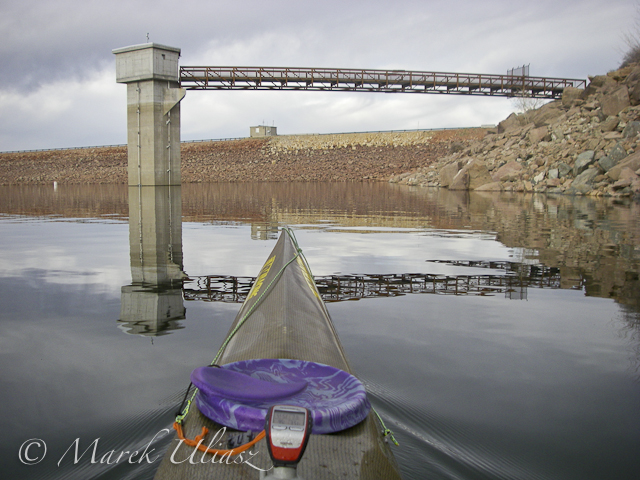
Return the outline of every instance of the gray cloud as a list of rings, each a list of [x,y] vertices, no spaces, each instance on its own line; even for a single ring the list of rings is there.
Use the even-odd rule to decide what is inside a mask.
[[[605,72],[618,66],[624,45],[621,35],[633,25],[634,7],[626,0],[586,0],[552,1],[496,0],[485,2],[461,0],[444,3],[420,0],[390,3],[379,0],[304,2],[286,0],[236,2],[196,0],[177,3],[164,0],[123,1],[63,0],[52,2],[25,0],[0,5],[0,128],[0,150],[124,142],[123,111],[113,103],[124,102],[122,88],[107,86],[116,77],[112,49],[146,42],[147,32],[151,41],[182,48],[181,65],[242,65],[383,68],[490,73],[501,73],[514,66],[530,62],[532,75],[578,77]],[[365,97],[382,117],[377,119],[356,113],[365,100],[359,95],[317,94],[313,97],[292,94],[276,105],[271,92],[255,93],[248,99],[201,93],[190,94],[184,102],[185,110],[198,110],[193,97],[225,113],[224,126],[210,113],[184,119],[183,137],[194,138],[209,130],[209,137],[246,135],[245,127],[268,116],[291,125],[289,130],[312,131],[335,128],[415,128],[421,114],[423,126],[442,126],[449,121],[468,124],[464,116],[437,123],[453,109],[463,115],[459,100],[436,98],[391,100],[380,95]],[[467,105],[483,105],[469,120],[498,121],[507,110],[503,100],[492,100],[494,108],[475,100]],[[401,121],[397,109],[411,111],[414,105],[425,104],[447,110],[436,115],[427,107]],[[102,115],[86,122],[87,108]],[[317,103],[336,102],[336,108],[330,109]],[[53,102],[54,91],[59,90],[61,98]],[[243,103],[249,111],[238,109]],[[301,118],[295,111],[307,113]]]
[[[493,68],[496,63],[536,60],[539,65],[584,49],[584,43],[617,33],[611,29],[624,30],[626,1],[517,2],[509,1],[440,3],[420,1],[389,2],[373,1],[348,1],[300,2],[290,1],[254,2],[192,1],[179,4],[164,0],[147,0],[135,2],[116,0],[110,2],[67,0],[52,2],[25,0],[3,6],[0,82],[6,87],[22,88],[70,77],[80,78],[111,60],[111,49],[145,42],[148,32],[152,41],[182,47],[184,62],[211,48],[224,49],[275,37],[286,42],[261,52],[259,58],[247,51],[249,58],[225,58],[236,63],[260,60],[272,64],[286,61],[338,66],[460,70],[466,68]],[[612,55],[603,44],[604,52],[592,51],[591,60],[600,61],[602,55]]]

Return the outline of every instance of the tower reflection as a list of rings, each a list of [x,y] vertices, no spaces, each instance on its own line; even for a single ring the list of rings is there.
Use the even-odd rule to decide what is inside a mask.
[[[182,290],[182,280],[186,276],[183,271],[181,201],[181,186],[129,186],[129,231],[130,257],[132,284],[121,287],[121,313],[118,322],[119,326],[125,333],[147,336],[158,336],[168,334],[172,330],[183,328],[178,321],[186,318]]]

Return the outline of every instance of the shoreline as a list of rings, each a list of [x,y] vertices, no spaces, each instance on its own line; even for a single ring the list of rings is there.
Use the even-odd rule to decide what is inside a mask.
[[[181,143],[181,183],[260,182],[363,182],[384,181],[414,186],[444,187],[451,190],[520,192],[640,198],[640,64],[633,64],[618,70],[590,78],[590,83],[584,90],[571,87],[565,88],[562,98],[508,117],[495,128],[470,128],[466,129],[291,135],[221,141]],[[0,153],[0,185],[77,184],[127,184],[127,146],[29,152]]]

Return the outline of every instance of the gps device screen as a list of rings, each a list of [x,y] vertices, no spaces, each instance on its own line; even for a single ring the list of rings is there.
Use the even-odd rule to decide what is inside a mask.
[[[310,413],[306,408],[286,405],[275,405],[270,408],[267,415],[265,428],[267,436],[267,442],[269,453],[275,467],[296,465],[300,460],[304,452],[311,432],[312,420]]]
[[[304,412],[294,412],[279,410],[274,411],[272,420],[273,424],[280,424],[292,426],[304,426],[305,422],[306,416]]]

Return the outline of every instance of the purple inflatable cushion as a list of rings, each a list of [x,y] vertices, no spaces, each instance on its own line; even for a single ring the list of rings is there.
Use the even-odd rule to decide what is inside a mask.
[[[366,418],[371,407],[367,398],[364,386],[355,376],[334,367],[309,361],[281,359],[254,359],[230,363],[219,368],[201,367],[212,370],[224,370],[242,375],[233,377],[229,385],[220,387],[209,384],[208,380],[215,382],[216,378],[209,376],[203,382],[204,376],[197,373],[202,369],[196,369],[192,375],[192,381],[199,389],[196,399],[196,405],[202,414],[221,425],[243,431],[261,431],[264,427],[265,417],[270,406],[277,404],[301,406],[309,409],[313,419],[312,433],[320,434],[341,431],[356,425]],[[251,385],[242,391],[249,393],[239,394],[231,389],[244,378]],[[274,396],[275,388],[283,388],[277,392],[286,396],[278,397]],[[221,393],[228,390],[231,395]]]
[[[206,367],[198,367],[191,374],[191,382],[203,393],[208,396],[216,396],[239,401],[265,401],[285,399],[294,395],[307,387],[307,382],[303,381],[287,383],[276,383],[272,381],[267,381],[252,377],[244,373],[231,370],[226,368]]]

